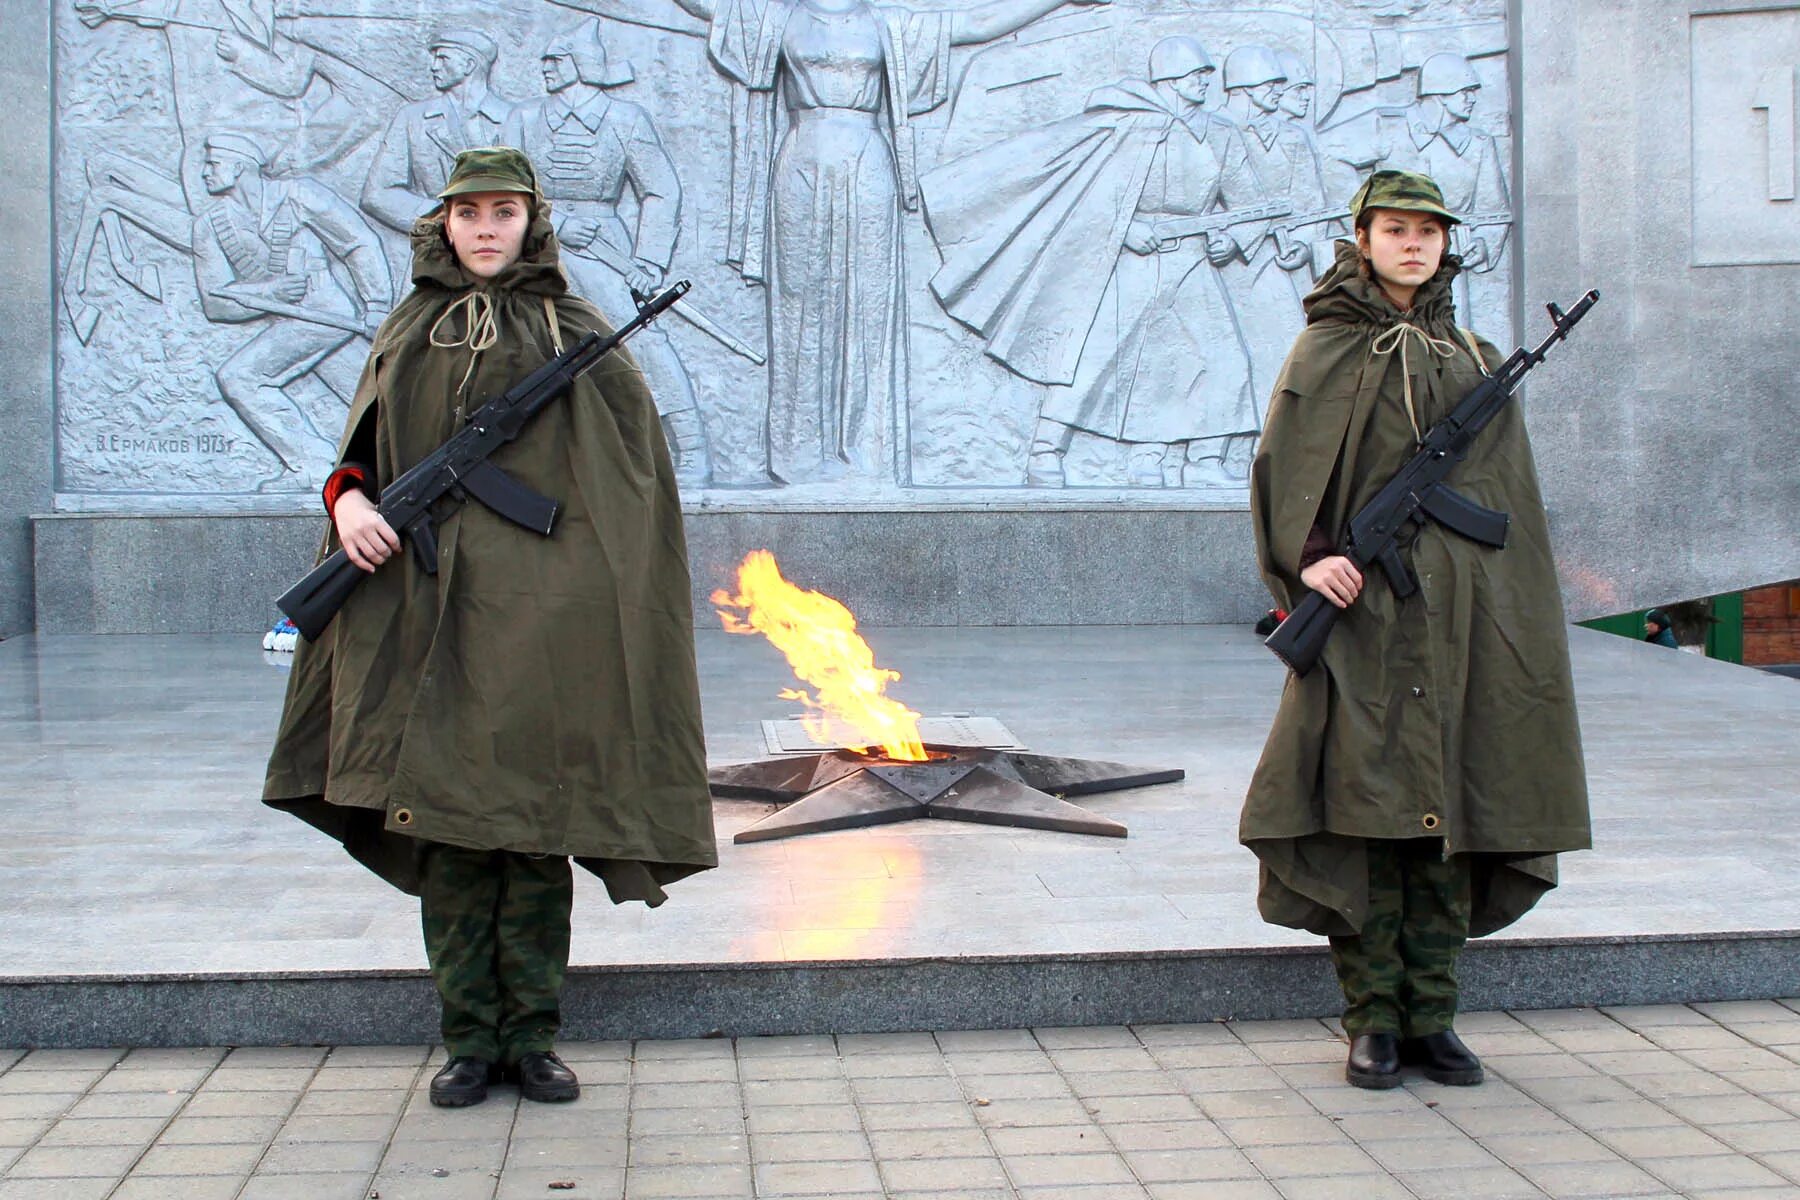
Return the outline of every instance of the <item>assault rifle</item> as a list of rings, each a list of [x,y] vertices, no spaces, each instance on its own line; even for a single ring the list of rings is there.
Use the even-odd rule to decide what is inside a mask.
[[[691,288],[687,281],[677,282],[641,306],[635,317],[608,337],[591,331],[572,346],[474,411],[460,430],[382,490],[376,512],[407,539],[416,564],[427,574],[437,574],[439,549],[431,506],[446,496],[460,503],[472,496],[501,517],[543,536],[551,534],[561,503],[525,487],[492,463],[489,456],[517,438],[525,426],[611,351],[674,304]],[[276,603],[308,641],[316,640],[366,574],[339,548],[279,598]]]
[[[1600,297],[1591,289],[1566,313],[1553,303],[1547,306],[1554,328],[1536,349],[1519,348],[1460,401],[1453,411],[1427,431],[1414,455],[1382,490],[1352,517],[1338,552],[1364,571],[1372,564],[1378,566],[1396,595],[1405,599],[1419,589],[1417,579],[1400,553],[1400,539],[1409,522],[1428,517],[1456,534],[1498,549],[1505,545],[1510,515],[1485,508],[1450,489],[1443,481],[1466,457],[1475,438],[1503,408],[1525,375],[1582,319]],[[1311,590],[1263,643],[1298,675],[1306,675],[1316,663],[1341,611],[1322,594]]]
[[[1199,215],[1167,218],[1153,222],[1152,228],[1157,238],[1157,253],[1171,252],[1185,238],[1224,231],[1233,227],[1287,216],[1292,210],[1279,200],[1236,209],[1221,210]]]

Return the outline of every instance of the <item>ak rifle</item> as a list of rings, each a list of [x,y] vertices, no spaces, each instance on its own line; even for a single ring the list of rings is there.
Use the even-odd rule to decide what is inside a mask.
[[[643,304],[631,320],[607,337],[590,331],[571,347],[475,410],[461,429],[382,490],[375,510],[406,539],[418,568],[429,575],[437,574],[439,549],[432,506],[445,497],[459,503],[471,497],[509,521],[544,537],[551,534],[561,503],[527,488],[490,461],[492,454],[515,440],[537,414],[569,391],[573,383],[627,339],[676,303],[691,287],[681,280]],[[276,603],[308,641],[315,641],[365,576],[340,547],[279,598]]]
[[[1418,580],[1400,552],[1400,540],[1410,523],[1427,518],[1464,537],[1498,549],[1505,545],[1510,516],[1480,506],[1446,486],[1445,479],[1467,456],[1474,439],[1500,413],[1524,377],[1579,322],[1599,299],[1599,292],[1590,289],[1567,313],[1553,303],[1546,306],[1553,323],[1552,332],[1535,349],[1519,348],[1460,401],[1454,410],[1428,430],[1414,455],[1382,490],[1352,517],[1338,552],[1362,571],[1377,565],[1395,594],[1404,599],[1418,591]],[[1311,590],[1263,643],[1295,673],[1304,677],[1315,665],[1341,611],[1321,593]]]

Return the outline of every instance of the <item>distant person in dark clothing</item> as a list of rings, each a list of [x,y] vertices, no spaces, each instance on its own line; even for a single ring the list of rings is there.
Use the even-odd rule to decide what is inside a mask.
[[[1671,619],[1665,610],[1654,608],[1647,611],[1645,615],[1645,641],[1671,648],[1680,648],[1673,633]]]

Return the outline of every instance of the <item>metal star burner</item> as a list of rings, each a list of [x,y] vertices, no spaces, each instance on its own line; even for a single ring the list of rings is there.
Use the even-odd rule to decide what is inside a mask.
[[[987,748],[927,743],[928,761],[905,762],[843,749],[715,768],[708,773],[712,792],[716,797],[776,802],[785,807],[734,836],[735,843],[747,843],[840,829],[858,828],[919,818],[934,818],[1125,838],[1127,828],[1063,799],[1184,779],[1182,769],[1144,769],[1106,761],[1056,757]]]

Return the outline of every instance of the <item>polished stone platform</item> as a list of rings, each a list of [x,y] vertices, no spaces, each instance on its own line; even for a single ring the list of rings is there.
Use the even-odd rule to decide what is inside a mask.
[[[1264,925],[1254,911],[1255,860],[1235,843],[1237,808],[1283,682],[1281,667],[1243,626],[870,629],[878,660],[904,673],[895,693],[925,713],[970,712],[995,716],[1035,752],[1182,767],[1186,781],[1089,798],[1091,810],[1129,826],[1125,840],[929,821],[737,846],[731,836],[772,811],[765,803],[717,802],[721,868],[677,885],[663,909],[615,908],[581,871],[567,1017],[572,1036],[679,1036],[1327,1015],[1337,999],[1318,939]],[[0,1045],[425,1040],[436,1023],[413,902],[367,874],[324,837],[256,800],[287,672],[247,636],[34,637],[0,642]],[[1800,687],[1795,681],[1577,629],[1573,642],[1599,849],[1565,857],[1563,886],[1505,935],[1475,944],[1464,961],[1467,1001],[1480,1009],[1800,995]],[[764,642],[705,630],[699,640],[710,757],[714,765],[766,757],[761,721],[791,716],[785,664]]]

